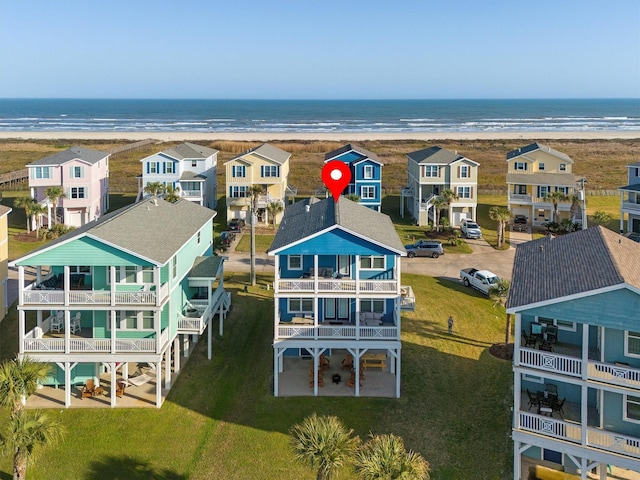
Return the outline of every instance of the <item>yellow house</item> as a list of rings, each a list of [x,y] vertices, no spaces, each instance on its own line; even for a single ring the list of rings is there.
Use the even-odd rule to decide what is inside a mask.
[[[272,223],[273,221],[267,205],[277,203],[282,206],[282,210],[276,214],[276,224],[282,218],[287,196],[295,196],[296,192],[288,187],[289,163],[291,154],[269,144],[264,144],[231,159],[225,163],[227,220],[236,219],[242,219],[249,222],[252,190],[252,186],[259,186],[260,190],[257,195],[257,209],[256,213],[258,223]]]
[[[506,178],[508,190],[508,207],[513,215],[524,215],[530,225],[539,226],[547,222],[555,221],[559,223],[565,219],[570,219],[575,222],[581,222],[581,214],[580,205],[577,201],[576,179],[572,171],[574,161],[567,155],[544,145],[534,143],[527,146],[508,152],[507,157],[508,168]],[[558,196],[556,192],[563,194]]]
[[[0,289],[0,321],[4,318],[9,309],[7,288],[8,276],[8,215],[12,210],[11,208],[0,204],[0,282],[2,286]]]

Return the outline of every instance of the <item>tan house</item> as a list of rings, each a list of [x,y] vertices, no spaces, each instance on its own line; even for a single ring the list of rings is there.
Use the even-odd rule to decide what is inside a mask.
[[[261,191],[257,197],[257,217],[258,223],[271,223],[272,219],[267,207],[272,202],[281,203],[283,210],[276,215],[276,224],[281,220],[288,196],[295,196],[296,192],[288,187],[289,163],[291,154],[269,144],[263,144],[231,159],[225,163],[226,173],[226,192],[227,220],[236,219],[250,220],[251,192],[252,186],[256,185],[261,187]]]
[[[567,195],[567,200],[557,201],[558,221],[569,218],[575,221],[580,221],[581,215],[579,204],[571,200],[576,197],[576,179],[572,171],[574,161],[567,155],[537,142],[509,152],[506,158],[508,166],[506,181],[508,189],[508,207],[513,215],[525,215],[528,224],[538,226],[546,222],[554,221],[554,208],[553,201],[547,196],[555,192],[561,192]]]
[[[0,282],[2,286],[0,289],[0,321],[4,318],[8,311],[9,306],[7,289],[8,273],[8,215],[12,210],[11,208],[0,204]]]
[[[442,195],[444,190],[451,190],[458,196],[449,204],[447,216],[452,226],[459,226],[461,221],[466,218],[475,221],[477,213],[477,184],[479,163],[469,159],[457,152],[449,151],[438,146],[434,146],[407,154],[408,162],[407,170],[408,174],[407,187],[401,190],[400,214],[404,218],[405,205],[409,214],[416,220],[418,225],[423,226],[434,220],[434,199]]]

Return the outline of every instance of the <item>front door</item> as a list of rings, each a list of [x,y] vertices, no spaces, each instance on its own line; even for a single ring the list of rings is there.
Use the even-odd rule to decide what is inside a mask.
[[[327,298],[325,301],[325,314],[324,316],[326,320],[349,320],[349,298],[339,298],[335,299],[331,298]]]
[[[347,277],[350,275],[350,256],[348,255],[338,255],[337,261],[338,267],[338,274]]]

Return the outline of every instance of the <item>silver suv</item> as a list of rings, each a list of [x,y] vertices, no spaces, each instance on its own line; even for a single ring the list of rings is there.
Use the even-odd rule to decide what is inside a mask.
[[[444,254],[442,243],[438,241],[424,240],[420,240],[414,244],[406,245],[405,248],[408,257],[425,256],[427,257],[438,258],[439,256]]]
[[[467,219],[463,219],[461,223],[461,230],[464,236],[471,239],[475,238],[477,239],[482,238],[482,233],[481,229],[477,223],[471,220]]]

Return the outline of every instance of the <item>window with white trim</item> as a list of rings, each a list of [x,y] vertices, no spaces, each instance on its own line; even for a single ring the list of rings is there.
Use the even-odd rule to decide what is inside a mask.
[[[266,178],[267,177],[278,177],[279,175],[279,167],[277,166],[263,165],[261,168],[261,176]]]
[[[39,179],[44,179],[51,178],[51,167],[36,167],[32,169],[32,178]]]
[[[545,317],[536,317],[538,323],[541,323],[547,325],[556,326],[560,330],[575,332],[577,331],[577,326],[576,322],[565,320],[556,319]]]
[[[640,397],[636,396],[628,395],[623,395],[624,401],[623,400],[624,408],[624,420],[629,421],[636,423],[640,423]]]
[[[248,191],[248,187],[246,186],[231,186],[230,189],[230,197],[233,198],[244,198],[249,196]]]
[[[233,165],[232,168],[232,177],[237,178],[244,178],[246,175],[246,170],[245,165]]]
[[[550,194],[550,187],[548,186],[539,186],[537,187],[538,191],[538,197],[545,197],[549,192]]]
[[[197,167],[198,163],[197,160],[192,160],[191,165],[193,167]]]
[[[515,170],[519,170],[526,171],[528,167],[526,162],[515,162],[514,167]]]
[[[385,269],[385,256],[360,256],[360,268],[364,270],[381,270]]]
[[[165,162],[165,165],[166,173],[170,173],[171,174],[175,173],[174,168],[174,163],[172,162]]]
[[[70,198],[75,199],[82,199],[87,198],[86,193],[86,191],[85,187],[71,187],[70,192]]]
[[[302,270],[302,255],[289,255],[287,256],[288,266],[287,264],[288,270]]]
[[[527,193],[527,185],[520,185],[516,184],[515,186],[514,184],[514,194],[521,195],[526,195]]]
[[[89,266],[69,266],[69,272],[72,274],[90,274],[91,272],[91,267]]]
[[[147,170],[149,174],[153,174],[160,173],[159,170],[159,162],[150,162],[146,165],[148,165],[148,170]]]
[[[70,167],[70,177],[73,178],[83,178],[84,176],[83,167],[81,166],[74,166]]]
[[[435,165],[427,165],[423,166],[423,177],[439,177],[439,166]]]
[[[538,170],[540,171],[544,171],[545,169],[545,163],[543,162],[539,162],[538,165]]]
[[[625,356],[636,357],[640,357],[640,332],[629,331],[625,331],[625,345],[624,349]]]
[[[385,313],[385,304],[384,306],[385,301],[381,299],[362,299],[360,302],[360,312],[366,312]]]
[[[366,179],[373,179],[374,169],[375,168],[371,165],[365,165],[363,171],[363,178]]]
[[[460,198],[471,198],[471,187],[466,186],[468,187],[457,187],[457,196]]]
[[[154,284],[154,266],[115,266],[115,279],[116,283],[138,284],[142,283],[147,284]],[[107,269],[107,283],[110,283],[110,276],[109,269]]]
[[[288,313],[313,313],[313,298],[288,298]]]
[[[362,186],[361,189],[361,193],[360,197],[363,199],[375,199],[376,197],[376,187],[374,186]]]
[[[559,163],[559,171],[566,171],[566,165],[565,163],[561,163],[560,165]]]
[[[555,187],[555,191],[558,192],[565,193],[563,194],[567,194],[569,193],[568,191],[569,187]]]
[[[460,166],[460,170],[459,177],[462,178],[469,178],[470,176],[470,167],[466,165],[462,165],[464,166]]]
[[[116,325],[119,330],[134,330],[138,331],[143,330],[154,330],[154,311],[116,311]],[[110,330],[110,322],[109,320],[107,329]]]

